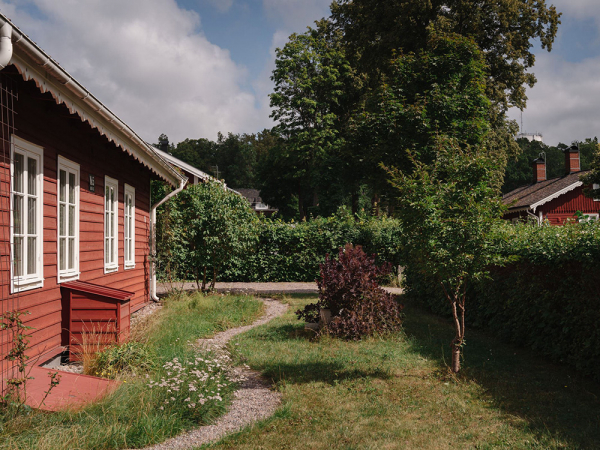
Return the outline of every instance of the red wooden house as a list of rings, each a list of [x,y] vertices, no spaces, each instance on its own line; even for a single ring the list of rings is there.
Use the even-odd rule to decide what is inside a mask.
[[[25,324],[32,327],[29,354],[40,362],[61,352],[88,327],[99,327],[114,339],[128,331],[129,315],[149,302],[152,295],[150,244],[154,206],[150,197],[150,182],[154,179],[164,180],[180,190],[187,180],[21,31],[0,14],[0,305],[2,314],[12,311],[26,311]],[[0,335],[0,373],[5,380],[11,368],[3,358],[11,347],[10,334],[4,330]]]
[[[533,183],[516,189],[504,195],[503,202],[510,207],[503,218],[514,221],[525,220],[530,217],[536,219],[539,224],[548,223],[555,225],[562,225],[568,220],[575,220],[578,211],[587,216],[589,220],[598,220],[600,209],[600,199],[593,199],[586,197],[583,193],[583,184],[580,180],[581,171],[579,150],[576,145],[564,150],[565,158],[565,173],[563,177],[546,180],[546,162],[543,156],[533,161]]]

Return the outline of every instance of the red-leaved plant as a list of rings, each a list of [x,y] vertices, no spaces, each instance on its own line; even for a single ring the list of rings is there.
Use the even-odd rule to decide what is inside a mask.
[[[304,309],[296,312],[298,318],[311,322],[318,321],[319,308],[331,310],[332,319],[325,329],[331,334],[348,339],[358,339],[362,336],[394,331],[401,327],[402,315],[402,306],[395,300],[393,295],[388,293],[379,286],[379,282],[390,273],[391,267],[388,263],[378,267],[375,263],[375,256],[368,256],[359,245],[355,247],[347,243],[344,249],[340,248],[337,260],[327,255],[324,263],[320,265],[321,278],[317,280],[319,291],[319,301],[315,304],[309,304]]]

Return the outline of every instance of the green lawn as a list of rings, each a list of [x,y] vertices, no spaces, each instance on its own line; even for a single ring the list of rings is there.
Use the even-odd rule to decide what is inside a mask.
[[[579,376],[569,369],[548,363],[529,352],[506,345],[480,332],[467,330],[464,371],[457,378],[448,372],[449,344],[453,333],[449,323],[413,307],[406,306],[405,334],[356,342],[346,342],[325,338],[314,341],[292,313],[310,299],[297,297],[285,299],[292,305],[286,315],[236,338],[230,345],[239,360],[264,373],[283,394],[283,405],[273,417],[206,448],[225,449],[443,449],[447,448],[508,449],[600,448],[600,386]]]
[[[210,421],[225,411],[225,405],[230,401],[234,386],[221,374],[207,380],[204,386],[221,394],[224,401],[209,400],[192,408],[185,398],[191,394],[183,392],[187,382],[179,389],[167,392],[168,387],[149,387],[150,382],[159,383],[163,377],[169,380],[177,370],[163,365],[176,359],[190,370],[205,371],[211,366],[211,376],[219,372],[210,355],[202,355],[207,361],[195,361],[200,352],[191,345],[197,338],[210,336],[217,332],[232,327],[251,323],[263,313],[263,304],[254,298],[243,296],[217,296],[205,297],[199,294],[166,300],[164,308],[150,317],[133,331],[133,338],[138,339],[151,355],[153,368],[146,373],[119,375],[123,382],[115,392],[101,401],[82,410],[51,413],[28,410],[16,417],[12,417],[10,408],[0,408],[0,449],[117,449],[139,447],[162,441],[185,430]],[[200,387],[194,394],[201,392]]]

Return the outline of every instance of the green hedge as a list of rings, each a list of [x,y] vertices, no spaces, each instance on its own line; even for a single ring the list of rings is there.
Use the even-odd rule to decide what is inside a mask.
[[[600,229],[596,224],[575,224],[562,227],[539,227],[527,225],[501,226],[496,234],[495,245],[501,253],[518,257],[516,261],[502,268],[492,268],[490,279],[485,280],[472,287],[468,293],[466,318],[470,325],[488,330],[505,340],[515,344],[528,347],[557,361],[572,365],[585,374],[600,380]],[[437,285],[429,275],[421,272],[415,266],[407,269],[407,284],[408,296],[421,302],[437,313],[449,314],[449,309]]]
[[[232,258],[219,276],[221,281],[313,281],[319,276],[319,264],[323,262],[327,254],[334,254],[347,243],[362,245],[367,253],[376,253],[379,262],[388,262],[398,265],[401,245],[401,232],[398,221],[386,217],[357,219],[343,211],[329,218],[315,218],[301,222],[286,222],[264,218],[260,222],[258,232],[258,242],[255,248],[240,258]]]

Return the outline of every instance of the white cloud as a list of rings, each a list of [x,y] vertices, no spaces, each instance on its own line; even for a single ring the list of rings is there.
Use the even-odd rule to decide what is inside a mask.
[[[593,18],[600,21],[600,3],[596,0],[553,0],[547,3],[553,4],[556,7],[557,11],[562,12],[565,17],[567,15],[577,19],[584,19]]]
[[[223,13],[224,13],[230,10],[233,4],[233,0],[203,0],[210,4],[214,7],[219,11]]]
[[[330,12],[329,7],[331,0],[263,0],[263,6],[267,15],[275,21],[280,24],[280,30],[289,31],[288,35],[294,32],[304,32],[307,26],[312,26],[315,20],[328,16]]]
[[[215,139],[218,132],[255,132],[268,124],[267,111],[257,109],[254,94],[239,88],[248,76],[244,67],[235,64],[228,51],[210,43],[199,30],[200,18],[196,13],[178,8],[174,0],[90,0],[83,2],[76,0],[30,0],[40,10],[43,20],[27,13],[18,0],[0,0],[0,9],[4,12],[79,81],[145,139],[152,142],[164,131],[174,143],[186,138],[205,137]]]
[[[530,133],[539,132],[543,134],[545,144],[554,145],[560,142],[568,144],[575,140],[582,140],[600,135],[600,115],[599,111],[600,97],[600,79],[597,74],[600,73],[600,58],[589,58],[579,62],[568,62],[551,54],[544,53],[537,56],[535,70],[538,83],[528,93],[527,109],[523,112],[524,130]],[[518,110],[510,110],[510,116],[516,120],[520,121],[520,114]]]

